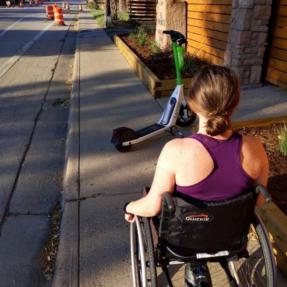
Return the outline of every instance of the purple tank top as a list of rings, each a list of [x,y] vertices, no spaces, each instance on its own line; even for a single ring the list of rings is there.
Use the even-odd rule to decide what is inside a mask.
[[[242,137],[239,133],[234,133],[226,140],[219,140],[203,134],[194,134],[189,137],[196,140],[197,140],[205,147],[213,160],[214,164],[214,169],[208,176],[196,184],[189,186],[182,186],[176,185],[176,191],[201,200],[210,201],[219,201],[232,198],[242,193],[248,192],[255,185],[255,181],[243,170],[240,157],[242,142]]]

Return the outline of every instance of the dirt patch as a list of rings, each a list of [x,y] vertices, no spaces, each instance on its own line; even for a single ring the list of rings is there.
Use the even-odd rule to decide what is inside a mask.
[[[259,137],[264,145],[269,159],[270,167],[270,174],[268,186],[268,189],[271,194],[274,201],[287,216],[287,156],[282,155],[279,150],[278,138],[281,128],[283,128],[283,124],[275,124],[266,127],[256,128],[248,128],[240,129],[239,132],[244,135],[250,135],[254,136]]]
[[[40,266],[44,276],[47,281],[51,281],[54,275],[55,270],[57,253],[59,244],[60,236],[60,231],[61,215],[62,217],[60,203],[57,203],[55,207],[53,209],[49,216],[51,221],[50,226],[50,228],[51,232],[47,241],[44,247],[41,252],[40,257]]]

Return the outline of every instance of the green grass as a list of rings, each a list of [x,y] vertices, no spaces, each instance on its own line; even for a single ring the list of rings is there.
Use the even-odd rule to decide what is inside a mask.
[[[140,25],[137,29],[137,36],[136,41],[137,39],[137,44],[142,47],[146,45],[148,42],[148,35],[146,30],[145,27],[141,26]]]
[[[278,138],[279,140],[279,149],[281,154],[285,156],[287,156],[287,127],[285,123],[284,122],[284,127],[280,130]]]
[[[106,26],[105,25],[105,20],[104,11],[99,9],[92,9],[91,12],[93,16],[96,20],[97,24],[102,27]]]
[[[128,11],[121,11],[119,12],[118,13],[118,19],[122,21],[129,21],[129,15]]]

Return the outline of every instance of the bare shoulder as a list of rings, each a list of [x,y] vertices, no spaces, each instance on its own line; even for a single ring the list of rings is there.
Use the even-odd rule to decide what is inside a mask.
[[[248,136],[243,136],[243,140],[241,152],[241,159],[243,168],[252,178],[256,179],[259,183],[263,184],[267,184],[269,166],[266,152],[262,143],[258,137]]]
[[[172,154],[175,156],[179,156],[186,153],[188,151],[189,154],[195,152],[197,152],[202,149],[202,146],[198,141],[191,138],[176,138],[166,143],[163,149],[164,154],[165,153]]]
[[[177,171],[177,172],[181,171],[183,167],[192,170],[197,167],[198,169],[199,163],[203,165],[206,164],[206,161],[210,161],[209,158],[210,156],[200,142],[194,139],[190,138],[182,138],[180,139],[174,139],[168,142],[164,147],[161,153],[159,162],[172,166],[173,170]]]
[[[267,186],[269,174],[269,163],[268,158],[263,145],[261,141],[258,137],[250,136],[242,136],[243,142],[242,140],[241,157],[241,161],[242,167],[249,176],[254,179],[257,184],[262,184],[263,186]],[[263,204],[264,200],[260,194],[257,200],[257,205]]]
[[[265,150],[263,145],[261,141],[258,137],[252,136],[242,136],[243,140],[242,147],[242,153],[251,153],[255,155],[265,153]]]

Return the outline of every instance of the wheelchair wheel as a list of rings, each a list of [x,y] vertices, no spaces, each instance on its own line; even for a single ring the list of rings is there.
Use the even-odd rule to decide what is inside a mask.
[[[234,277],[237,282],[238,286],[243,287],[276,287],[276,272],[275,261],[273,256],[272,249],[271,245],[268,239],[268,235],[263,225],[258,217],[256,217],[253,224],[252,223],[248,237],[247,250],[250,255],[246,258],[242,257],[237,260],[229,262],[229,266],[230,270]]]
[[[130,233],[131,255],[132,275],[133,283],[133,287],[157,287],[157,279],[155,261],[154,254],[154,250],[149,221],[147,218],[137,217],[136,218],[135,222],[130,225]]]
[[[195,120],[196,119],[196,115],[192,112],[186,104],[185,105],[181,105],[178,116],[176,123],[178,126],[183,127],[187,127],[191,125]]]

